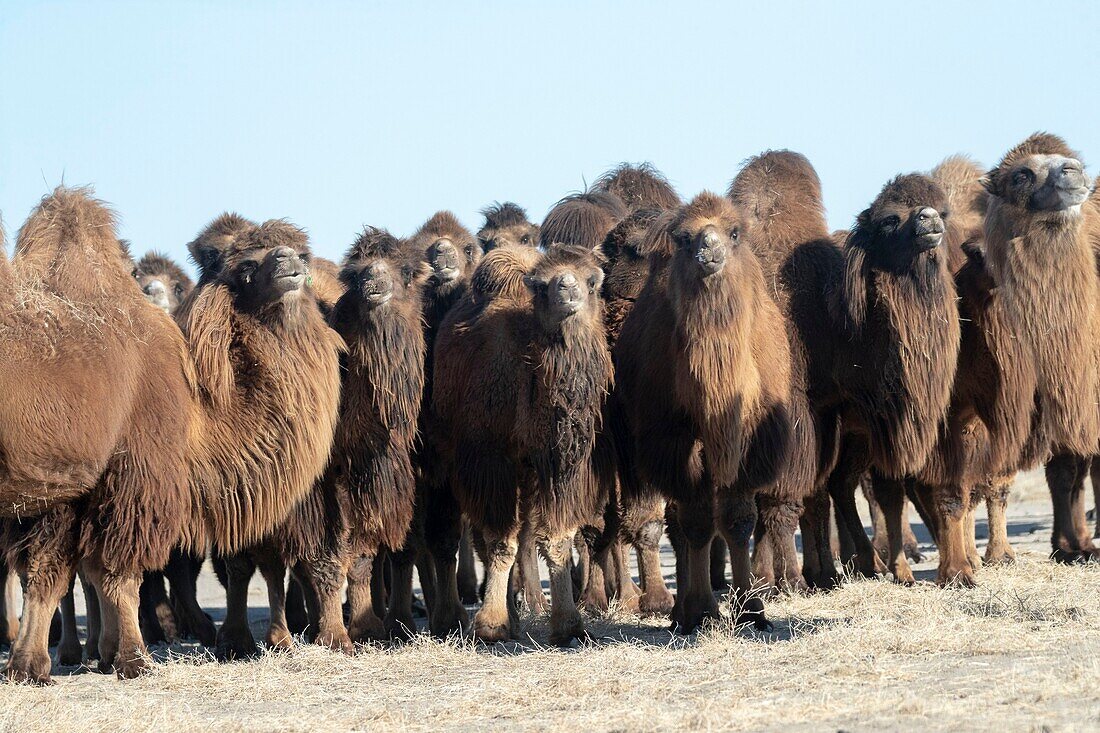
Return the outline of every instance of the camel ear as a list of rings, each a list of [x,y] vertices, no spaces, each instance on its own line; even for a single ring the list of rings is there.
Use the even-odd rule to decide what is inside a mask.
[[[596,293],[600,291],[604,280],[604,273],[602,269],[596,268],[590,274],[587,280],[587,283],[590,293]]]
[[[982,176],[978,180],[978,182],[987,193],[991,194],[995,194],[992,172]]]
[[[545,278],[531,274],[526,274],[523,278],[524,283],[532,295],[538,295],[542,291],[546,289],[548,282]]]
[[[970,262],[984,269],[985,259],[985,254],[980,240],[968,240],[961,245],[962,250]]]
[[[227,408],[231,401],[234,382],[234,372],[229,351],[233,329],[233,298],[224,284],[205,286],[199,294],[182,327],[195,368],[197,381],[201,392],[208,403],[215,408]]]

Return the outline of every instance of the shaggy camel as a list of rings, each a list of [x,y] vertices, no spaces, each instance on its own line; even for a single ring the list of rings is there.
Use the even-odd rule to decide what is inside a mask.
[[[481,245],[457,220],[451,212],[441,211],[430,218],[412,237],[412,245],[420,250],[432,270],[423,294],[423,310],[425,350],[425,384],[420,415],[420,443],[414,460],[417,472],[419,510],[423,512],[423,532],[434,575],[434,592],[429,607],[429,627],[432,634],[442,638],[468,625],[468,617],[462,603],[471,595],[477,600],[476,576],[464,580],[466,588],[460,589],[457,564],[462,535],[465,530],[469,550],[469,533],[463,522],[460,508],[453,494],[440,452],[438,432],[431,411],[435,338],[440,326],[452,307],[465,296],[470,278],[482,257]]]
[[[1013,149],[981,180],[990,195],[984,230],[988,265],[1020,340],[1028,347],[1036,367],[1038,414],[1037,428],[1054,451],[1046,470],[1054,509],[1053,556],[1063,562],[1100,556],[1090,536],[1083,508],[1083,482],[1100,436],[1100,382],[1097,329],[1100,312],[1100,281],[1097,277],[1097,252],[1100,248],[1100,202],[1092,195],[1095,183],[1086,176],[1080,158],[1060,137],[1038,132]]]
[[[501,204],[497,203],[487,207],[481,212],[485,220],[483,225],[476,235],[484,253],[500,247],[509,246],[536,247],[539,241],[539,227],[528,220],[526,211],[515,203],[507,202]]]
[[[566,644],[583,633],[583,623],[575,605],[568,563],[576,530],[601,508],[592,471],[592,452],[604,399],[613,377],[598,297],[604,276],[591,249],[554,246],[543,256],[528,248],[502,247],[487,254],[474,273],[468,295],[447,315],[435,340],[433,412],[445,439],[443,447],[456,495],[472,526],[483,536],[487,576],[485,600],[473,623],[475,635],[486,642],[510,638],[509,575],[516,556],[521,516],[529,521],[551,572],[551,643]]]
[[[808,160],[796,153],[776,150],[751,159],[730,187],[730,196],[761,232],[755,242],[766,277],[782,308],[793,354],[795,390],[791,397],[796,425],[792,462],[781,479],[762,493],[755,574],[772,581],[779,577],[792,586],[832,587],[838,580],[830,544],[830,500],[836,500],[838,520],[857,544],[858,570],[871,575],[878,559],[855,510],[854,491],[869,467],[891,476],[914,471],[926,462],[948,402],[958,346],[958,317],[943,255],[937,248],[943,235],[944,192],[932,180],[916,174],[898,177],[886,185],[870,207],[860,214],[842,248],[831,239],[825,224],[818,178]],[[803,578],[799,578],[793,539],[795,521],[802,523],[804,555]]]
[[[615,349],[617,391],[629,437],[619,445],[627,465],[635,465],[640,479],[661,490],[675,505],[669,529],[677,551],[677,591],[673,622],[683,634],[693,632],[706,617],[718,615],[710,581],[710,546],[717,522],[731,549],[734,601],[743,608],[740,618],[762,628],[768,627],[759,598],[751,597],[749,544],[756,521],[756,491],[774,481],[786,460],[792,431],[787,405],[790,393],[790,353],[786,340],[773,338],[784,329],[781,314],[769,296],[745,220],[727,199],[704,192],[672,214],[666,214],[651,226],[645,247],[651,262],[647,281],[625,322]]]

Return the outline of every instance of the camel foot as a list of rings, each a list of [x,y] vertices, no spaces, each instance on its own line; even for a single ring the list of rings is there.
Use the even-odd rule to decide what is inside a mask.
[[[432,636],[442,639],[454,634],[461,634],[462,630],[469,627],[469,616],[465,608],[459,606],[451,610],[441,609],[438,613],[433,615],[429,625],[429,629]]]
[[[503,642],[511,639],[510,626],[506,619],[503,623],[485,619],[481,619],[475,616],[473,629],[475,637],[482,642],[489,643]]]
[[[320,632],[312,642],[320,646],[326,647],[333,651],[351,655],[354,653],[354,646],[346,630],[342,628],[333,632]]]
[[[130,679],[134,679],[151,671],[153,665],[151,660],[143,654],[138,653],[131,655],[125,660],[118,658],[122,655],[116,655],[116,661],[114,665],[114,670],[119,680]]]
[[[719,617],[718,606],[713,594],[708,590],[707,594],[697,597],[685,597],[681,610],[678,633],[688,635],[696,632],[706,619]]]
[[[609,602],[605,592],[597,592],[586,589],[585,593],[579,598],[578,605],[585,611],[595,615],[606,613],[609,607]]]
[[[1002,565],[1014,563],[1016,559],[1016,555],[1014,550],[1011,546],[1006,544],[997,546],[990,544],[987,548],[983,561],[985,565]]]
[[[647,589],[638,600],[638,610],[641,615],[648,616],[664,616],[670,614],[675,602],[672,594],[665,586]]]
[[[418,628],[411,614],[408,615],[388,613],[385,618],[384,625],[388,639],[402,641],[407,641],[411,639],[416,635]]]
[[[353,622],[349,624],[348,631],[349,636],[354,643],[368,643],[388,640],[389,637],[383,622],[371,613],[367,618],[360,622]]]
[[[941,567],[938,571],[937,584],[942,587],[951,587],[974,588],[977,584],[973,569],[968,562],[959,568]]]
[[[52,683],[50,675],[52,663],[48,653],[42,654],[27,653],[21,654],[17,652],[9,659],[4,671],[5,677],[12,682],[25,683],[40,685],[47,685]]]
[[[551,625],[552,629],[549,640],[552,645],[564,648],[570,647],[575,639],[583,639],[587,636],[584,628],[583,621],[579,613],[573,613],[561,618],[551,619]]]
[[[294,647],[294,641],[292,636],[287,628],[279,626],[270,626],[265,635],[265,643],[267,647],[274,651],[288,651]]]
[[[248,659],[260,656],[260,650],[248,627],[239,628],[227,627],[223,625],[217,634],[215,645],[215,657],[221,661],[228,661]]]
[[[914,543],[907,543],[903,545],[903,550],[906,557],[911,563],[922,563],[926,558],[920,550],[918,545]]]
[[[766,617],[764,611],[743,611],[737,617],[734,625],[739,627],[751,624],[755,630],[763,632],[770,632],[774,631],[774,626]]]

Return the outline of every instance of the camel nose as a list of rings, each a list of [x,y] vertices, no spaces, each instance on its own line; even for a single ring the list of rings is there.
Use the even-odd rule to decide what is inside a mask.
[[[922,221],[926,221],[934,218],[938,218],[939,214],[933,207],[923,207],[918,213],[918,219]]]
[[[722,240],[719,234],[712,229],[708,229],[703,236],[703,243],[706,248],[714,248],[718,247],[722,244]]]
[[[434,252],[433,263],[437,269],[446,269],[456,267],[458,262],[458,253],[456,248],[450,240],[446,239],[439,239],[434,246]]]
[[[277,261],[284,261],[296,257],[296,253],[292,248],[285,246],[281,246],[273,250],[272,255]]]
[[[166,295],[167,290],[164,284],[159,280],[152,280],[144,286],[143,291],[146,295],[155,296]]]
[[[559,280],[559,289],[564,291],[574,288],[578,282],[572,273],[564,273]]]

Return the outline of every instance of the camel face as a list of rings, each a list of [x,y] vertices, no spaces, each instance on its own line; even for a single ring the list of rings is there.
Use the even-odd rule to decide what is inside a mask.
[[[537,267],[524,279],[533,296],[534,308],[542,324],[552,327],[562,324],[568,319],[587,320],[599,307],[598,294],[603,283],[603,273],[593,257],[583,248],[555,245],[553,254]]]
[[[260,246],[247,249],[228,260],[223,278],[244,310],[257,309],[280,302],[285,302],[296,299],[302,293],[308,274],[308,254],[285,245],[267,248]]]
[[[1029,156],[1012,167],[1002,179],[1000,189],[994,193],[1008,202],[1035,212],[1062,212],[1079,213],[1081,205],[1091,193],[1091,180],[1085,175],[1083,163],[1074,158],[1056,154],[1038,154]]]
[[[141,262],[133,271],[134,277],[146,298],[152,304],[170,314],[174,312],[191,288],[190,280],[167,270],[156,270],[143,267]]]
[[[441,236],[431,243],[427,249],[426,258],[432,269],[432,274],[431,278],[434,283],[443,284],[450,283],[468,276],[480,260],[482,253],[481,246],[474,242],[457,243],[449,237]]]
[[[528,221],[525,210],[513,203],[508,202],[490,207],[482,211],[487,221],[477,235],[478,240],[484,253],[488,253],[494,249],[507,246],[537,247],[540,228]]]
[[[705,281],[733,268],[733,263],[741,255],[742,225],[738,214],[727,201],[711,194],[701,194],[686,207],[673,229],[672,236],[676,246],[674,258],[674,270],[681,275],[690,273],[689,279]]]
[[[941,245],[946,229],[945,221],[948,215],[945,192],[931,179],[922,175],[913,174],[900,177],[889,183],[872,205],[860,215],[856,226],[862,236],[856,238],[856,242],[865,250],[871,266],[892,272],[899,273],[909,269],[919,257],[935,250]]]

